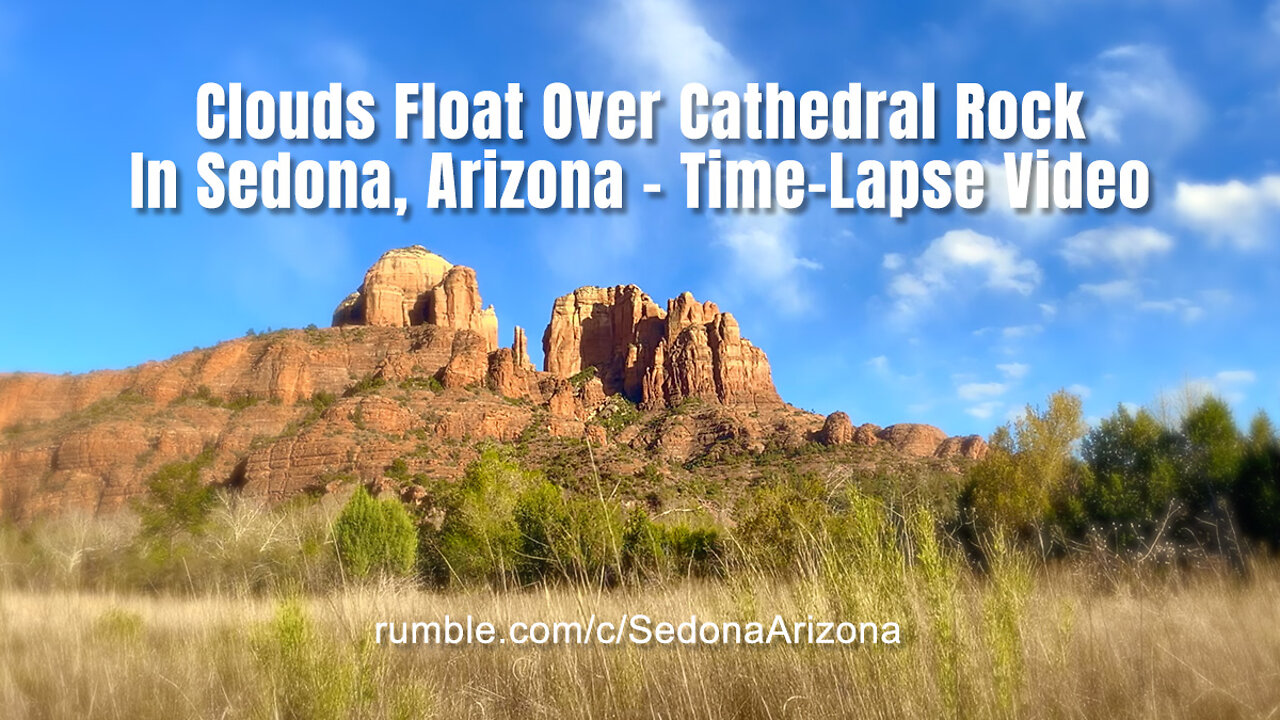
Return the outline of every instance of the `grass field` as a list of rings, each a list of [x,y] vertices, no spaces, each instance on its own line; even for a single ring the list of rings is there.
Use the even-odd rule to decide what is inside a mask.
[[[1104,570],[1095,562],[1035,570],[1022,564],[984,578],[925,562],[893,593],[877,578],[818,576],[781,583],[762,576],[603,592],[567,587],[502,592],[430,593],[403,585],[369,585],[296,600],[218,595],[162,596],[6,591],[0,597],[0,706],[7,718],[328,718],[351,717],[390,718],[811,718],[815,717],[994,718],[1264,718],[1280,716],[1280,567],[1264,563],[1246,580],[1227,572],[1207,571],[1161,576]],[[593,612],[605,618],[641,611],[657,619],[747,620],[774,616],[895,621],[903,628],[901,645],[724,647],[691,646],[391,646],[372,643],[376,622],[430,620],[469,614],[498,623],[586,619]]]

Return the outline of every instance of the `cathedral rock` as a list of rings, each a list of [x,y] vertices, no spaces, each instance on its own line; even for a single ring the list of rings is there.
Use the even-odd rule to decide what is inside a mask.
[[[783,405],[772,381],[769,364],[764,352],[741,337],[737,320],[711,302],[699,302],[688,292],[668,301],[665,311],[634,284],[609,288],[585,287],[556,299],[543,341],[545,371],[564,379],[593,368],[608,394],[621,394],[647,409],[673,406],[690,397],[718,402],[728,406],[755,408]]]

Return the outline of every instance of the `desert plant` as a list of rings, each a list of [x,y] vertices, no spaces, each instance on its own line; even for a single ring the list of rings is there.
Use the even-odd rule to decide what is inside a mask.
[[[376,500],[360,485],[334,523],[333,538],[345,571],[355,578],[364,578],[375,572],[404,576],[413,570],[417,551],[417,532],[413,522],[402,503],[394,499]]]

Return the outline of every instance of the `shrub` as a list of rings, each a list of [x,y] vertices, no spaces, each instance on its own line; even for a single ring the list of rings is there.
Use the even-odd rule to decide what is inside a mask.
[[[415,376],[407,378],[400,383],[399,387],[403,390],[409,391],[416,390],[429,390],[437,394],[443,392],[444,387],[440,380],[434,376],[421,377]]]
[[[754,565],[778,569],[811,559],[810,552],[814,545],[808,540],[821,532],[820,524],[827,512],[825,486],[813,475],[789,475],[753,487],[739,503],[735,511],[737,526],[735,534],[746,560]]]
[[[373,683],[374,667],[367,649],[358,645],[350,650],[323,636],[317,629],[298,600],[286,600],[281,603],[272,621],[256,629],[251,638],[254,655],[263,670],[271,692],[260,714],[270,717],[323,719],[361,716],[376,696],[377,690]]]
[[[213,487],[203,484],[200,478],[200,472],[212,459],[212,449],[207,449],[193,460],[166,464],[148,478],[146,496],[136,505],[141,521],[141,533],[144,539],[170,541],[181,532],[196,535],[202,531],[215,502],[215,491]]]
[[[355,397],[373,392],[381,388],[386,385],[386,380],[380,376],[370,375],[361,379],[356,383],[347,389],[344,394],[345,397]]]
[[[520,490],[537,480],[536,474],[525,471],[514,463],[501,457],[495,449],[489,448],[482,452],[480,458],[468,466],[461,481],[443,492],[440,504],[444,514],[439,530],[423,527],[424,563],[429,572],[442,582],[470,583],[476,581],[487,581],[500,586],[511,581],[521,562],[518,553],[521,546],[520,531],[514,516],[516,496]]]
[[[568,378],[569,383],[576,388],[580,388],[588,382],[596,377],[598,372],[596,366],[588,366]]]
[[[375,571],[395,575],[405,575],[413,570],[417,551],[417,534],[413,522],[402,503],[393,499],[377,501],[361,485],[336,519],[334,527],[334,540],[345,570],[355,578],[364,578]]]

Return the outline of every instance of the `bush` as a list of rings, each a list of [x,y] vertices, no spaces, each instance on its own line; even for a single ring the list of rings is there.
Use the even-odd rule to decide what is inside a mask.
[[[202,483],[199,472],[212,461],[212,449],[207,449],[193,460],[166,464],[148,478],[146,495],[137,505],[141,523],[141,534],[144,539],[170,542],[181,533],[197,535],[202,531],[216,500],[214,488]]]
[[[334,524],[334,540],[345,570],[353,577],[363,578],[374,572],[405,576],[413,570],[417,551],[417,533],[413,522],[402,503],[393,499],[377,501],[361,485],[344,507]]]
[[[581,388],[589,381],[597,377],[598,369],[594,366],[588,366],[568,378],[569,383],[575,388]]]
[[[348,648],[321,634],[298,601],[291,599],[281,602],[272,621],[256,628],[250,639],[253,653],[269,683],[269,694],[260,713],[265,716],[322,720],[362,716],[378,693],[374,683],[374,668],[367,648],[359,646]]]
[[[464,477],[459,483],[444,490],[440,503],[443,519],[438,530],[423,527],[424,566],[441,583],[468,583],[485,580],[501,587],[513,579],[518,567],[521,535],[513,513],[518,492],[538,479],[536,474],[527,472],[514,463],[502,458],[496,450],[490,448],[483,451],[480,458],[467,467]]]

